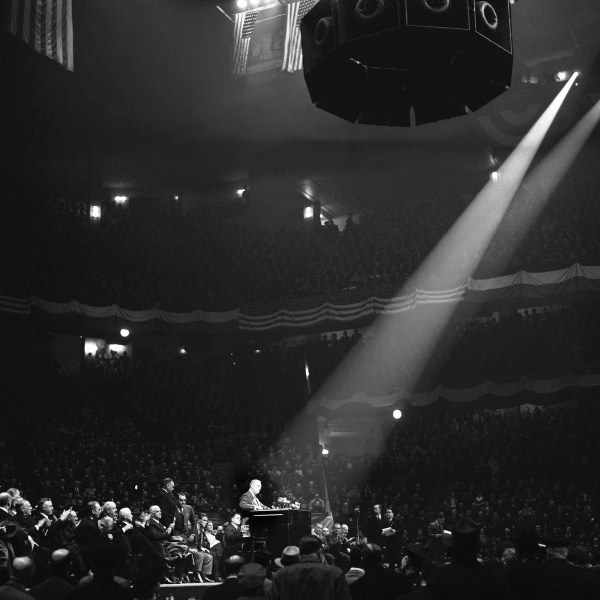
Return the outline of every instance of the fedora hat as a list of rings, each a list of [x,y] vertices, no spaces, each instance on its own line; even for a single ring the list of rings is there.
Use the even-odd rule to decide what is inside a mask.
[[[274,560],[274,563],[280,568],[294,564],[300,562],[300,551],[298,546],[292,546],[287,546],[283,549],[281,557]]]

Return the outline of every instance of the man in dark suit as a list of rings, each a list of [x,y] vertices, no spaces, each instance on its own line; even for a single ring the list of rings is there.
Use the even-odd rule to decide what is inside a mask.
[[[175,515],[175,526],[173,531],[173,535],[177,535],[182,537],[185,543],[193,545],[196,543],[197,518],[192,506],[186,503],[186,495],[180,492],[177,496],[177,509]]]
[[[213,558],[212,579],[220,581],[220,562],[223,556],[224,546],[217,537],[216,533],[213,528],[213,524],[209,522],[208,517],[205,513],[201,513],[197,526],[197,548],[201,551],[208,551]]]
[[[51,549],[54,538],[54,533],[61,525],[60,521],[64,522],[71,511],[70,507],[61,513],[60,519],[55,516],[52,500],[49,498],[41,498],[38,502],[37,511],[34,517],[37,520],[45,519],[45,524],[40,528],[41,538],[41,545]]]
[[[13,542],[17,534],[18,527],[10,510],[12,503],[12,496],[5,491],[0,494],[0,584],[4,584],[8,581],[11,574],[12,564],[15,557]]]
[[[225,524],[223,528],[225,547],[228,548],[233,548],[241,550],[243,542],[243,534],[241,528],[241,513],[238,511],[234,511],[231,516],[229,523]]]
[[[27,589],[31,584],[35,567],[33,560],[29,557],[16,557],[12,563],[11,576],[5,585],[0,585],[0,598],[3,600],[32,600],[34,597],[27,593]]]
[[[399,564],[400,559],[399,555],[402,526],[400,520],[395,516],[392,507],[387,507],[382,518],[382,539],[386,549],[386,557],[389,564],[389,568],[394,571],[397,563]]]
[[[365,532],[368,542],[373,543],[381,547],[384,545],[382,539],[382,531],[383,527],[382,522],[383,515],[382,514],[382,508],[380,504],[374,504],[372,514],[368,517]]]
[[[224,559],[222,566],[222,573],[225,580],[224,582],[208,589],[204,595],[204,600],[234,600],[246,594],[245,590],[238,580],[238,575],[241,568],[244,564],[244,560],[240,555],[234,554]]]
[[[444,537],[444,529],[445,517],[443,512],[440,512],[437,518],[427,526],[427,532],[428,540],[426,545],[430,559],[435,563],[440,564],[444,562],[445,553],[445,549],[443,541]]]
[[[51,563],[50,567],[52,575],[47,579],[32,588],[29,593],[38,600],[66,600],[74,587],[74,583],[71,579],[71,558],[69,550],[62,548],[54,551],[51,556]]]
[[[171,538],[175,523],[175,517],[168,527],[164,526],[161,521],[161,510],[158,505],[154,505],[149,508],[150,517],[145,528],[145,533],[157,552],[169,559],[174,568],[174,576],[178,581],[187,576],[192,561],[188,546],[182,543],[175,545],[180,545],[180,551],[175,552],[172,556],[167,556],[167,550],[174,548],[168,543],[172,541]],[[210,570],[207,569],[208,575],[212,569],[212,557],[208,555],[210,559]]]
[[[41,518],[36,520],[32,515],[33,510],[30,502],[23,498],[18,498],[13,504],[13,509],[15,513],[14,518],[18,526],[18,530],[13,543],[16,556],[22,556],[31,555],[36,544],[39,546],[41,542],[40,530],[46,523],[46,518]]]
[[[164,478],[161,489],[157,492],[156,499],[156,504],[161,510],[161,515],[160,522],[166,527],[170,526],[174,519],[178,509],[176,498],[173,493],[175,485],[174,481],[170,478]]]

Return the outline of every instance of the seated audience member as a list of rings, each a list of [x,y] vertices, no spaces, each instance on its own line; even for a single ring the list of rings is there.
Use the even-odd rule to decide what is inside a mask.
[[[191,565],[191,554],[187,545],[171,542],[171,535],[174,528],[174,521],[166,528],[161,521],[161,510],[158,505],[154,505],[149,508],[150,517],[145,528],[145,534],[151,542],[155,549],[173,565],[173,575],[176,581],[181,581],[182,578],[186,577]]]
[[[222,570],[222,575],[224,579],[223,583],[213,586],[206,590],[204,596],[204,600],[235,600],[246,592],[239,582],[238,575],[245,561],[239,554],[232,554],[223,559],[221,566]]]
[[[241,523],[242,519],[240,511],[234,511],[231,515],[229,522],[224,525],[223,529],[224,543],[225,547],[230,548],[241,549],[243,544],[243,534],[241,528]]]
[[[119,547],[105,541],[94,547],[91,559],[92,565],[92,575],[82,579],[77,587],[73,588],[68,598],[75,600],[102,600],[106,599],[117,600],[133,600],[133,595],[128,581],[115,575],[116,571],[123,560]]]
[[[33,510],[30,502],[23,498],[17,498],[13,504],[14,518],[18,526],[18,530],[13,543],[14,550],[16,556],[21,556],[32,555],[35,547],[40,545],[41,541],[40,536],[40,530],[46,523],[46,518],[35,519],[32,514]]]
[[[68,597],[75,585],[72,575],[72,564],[70,552],[66,549],[62,548],[54,551],[51,556],[50,568],[51,576],[30,589],[30,594],[38,600],[64,600]]]
[[[12,496],[5,492],[0,493],[0,584],[6,583],[10,577],[11,571],[11,566],[15,557],[15,553],[13,543],[13,539],[17,538],[18,526],[12,515],[9,511],[12,503]]]
[[[196,537],[197,543],[196,548],[202,553],[209,552],[213,559],[211,578],[216,581],[220,581],[220,562],[223,556],[223,545],[216,537],[213,527],[213,523],[208,520],[208,516],[202,512],[196,526]],[[204,557],[200,556],[197,560],[204,560]]]
[[[16,557],[11,564],[11,574],[9,579],[4,585],[0,585],[0,598],[3,600],[32,600],[33,597],[27,591],[31,584],[35,568],[33,560],[29,557]]]

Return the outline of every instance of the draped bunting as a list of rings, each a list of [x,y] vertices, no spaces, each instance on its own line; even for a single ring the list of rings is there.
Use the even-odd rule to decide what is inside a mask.
[[[524,377],[511,382],[498,382],[486,381],[470,388],[455,389],[439,385],[433,390],[421,393],[407,393],[401,390],[382,396],[370,396],[362,392],[346,398],[338,398],[322,397],[316,406],[310,410],[317,411],[328,410],[333,411],[350,404],[381,408],[396,406],[400,400],[405,404],[418,407],[428,406],[442,399],[456,403],[465,403],[475,401],[487,396],[506,397],[514,396],[522,392],[529,392],[533,394],[551,394],[570,388],[590,388],[600,385],[600,374],[568,374],[559,378],[540,380]]]
[[[199,309],[183,313],[155,309],[135,311],[113,305],[102,307],[90,306],[75,300],[65,303],[50,302],[33,296],[19,297],[0,295],[0,312],[27,315],[34,309],[50,316],[78,315],[92,319],[118,318],[122,322],[142,324],[148,322],[161,322],[169,326],[193,327],[198,326],[208,330],[240,330],[252,332],[272,331],[298,333],[312,329],[316,326],[340,328],[381,315],[390,315],[414,310],[420,306],[466,302],[483,304],[493,302],[503,305],[531,306],[533,302],[547,303],[563,296],[580,292],[600,292],[600,267],[586,267],[577,263],[566,269],[539,273],[520,272],[506,276],[480,280],[450,277],[430,282],[419,282],[419,287],[402,296],[393,295],[398,286],[387,284],[377,288],[348,290],[329,295],[249,304],[228,312],[210,312]]]
[[[257,10],[235,14],[234,27],[234,41],[233,72],[236,74],[244,74],[246,71],[251,38],[255,28],[258,14]]]
[[[316,0],[299,0],[301,1],[288,3],[286,9],[286,26],[284,50],[284,57],[282,66],[282,70],[292,73],[302,68],[302,54],[301,45],[300,22],[306,13],[311,9]]]

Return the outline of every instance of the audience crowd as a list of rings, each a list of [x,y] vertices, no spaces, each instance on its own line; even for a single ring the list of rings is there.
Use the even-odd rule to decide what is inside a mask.
[[[35,197],[9,208],[12,227],[6,231],[6,259],[5,285],[14,285],[45,299],[64,302],[75,299],[87,304],[104,306],[114,303],[129,309],[147,309],[156,306],[175,311],[232,309],[246,303],[327,294],[349,289],[374,288],[382,284],[400,285],[410,276],[469,203],[457,198],[431,199],[408,206],[400,202],[350,219],[342,232],[332,223],[310,233],[288,227],[272,231],[219,221],[207,215],[184,213],[177,203],[159,204],[141,199],[125,207],[106,201],[99,222],[90,221],[89,208],[78,196],[60,194],[46,201]],[[534,190],[523,189],[512,204],[474,276],[491,277],[524,270],[536,272],[565,268],[577,261],[585,265],[600,265],[599,217],[596,209],[597,185],[575,171],[563,182],[537,220],[529,215],[541,203]],[[434,273],[437,278],[464,274],[464,257],[457,253],[455,273]],[[525,223],[532,226],[521,239],[519,235]]]
[[[38,598],[155,598],[159,583],[237,579],[239,595],[289,598],[298,572],[310,563],[336,565],[347,575],[325,570],[336,582],[336,598],[468,598],[459,590],[479,588],[481,598],[550,599],[600,597],[599,447],[600,408],[591,388],[556,393],[544,406],[514,406],[510,402],[442,403],[427,408],[407,407],[378,454],[323,456],[304,410],[308,399],[350,353],[365,353],[376,366],[370,374],[352,373],[336,393],[388,394],[404,352],[419,353],[428,340],[399,341],[381,357],[372,336],[352,330],[311,336],[288,345],[278,342],[236,346],[219,356],[190,354],[169,362],[99,351],[84,358],[78,377],[68,376],[51,354],[7,342],[1,349],[3,407],[0,434],[5,456],[0,467],[0,597],[15,591]],[[253,230],[181,213],[177,205],[104,206],[101,222],[91,223],[85,202],[73,198],[48,201],[38,212],[12,206],[29,220],[8,236],[6,281],[48,299],[147,308],[224,310],[246,303],[403,283],[466,206],[459,201],[390,207],[349,222],[342,233],[330,224],[314,232]],[[599,373],[598,300],[583,298],[559,305],[468,319],[459,315],[450,321],[417,386],[421,392],[443,385],[464,388],[486,382]],[[523,269],[538,271],[565,267],[573,263],[600,264],[595,188],[570,180],[561,187],[524,241],[515,236],[536,195],[522,190],[478,268],[478,275],[488,277]],[[251,479],[262,480],[261,500],[269,507],[283,498],[313,513],[313,537],[297,540],[278,557],[250,551],[243,543],[237,501]]]

